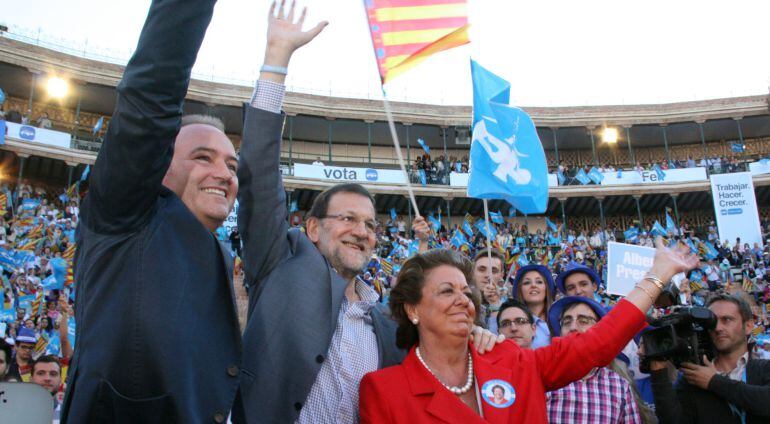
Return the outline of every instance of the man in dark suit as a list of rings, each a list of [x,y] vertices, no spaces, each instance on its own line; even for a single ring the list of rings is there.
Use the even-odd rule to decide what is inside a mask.
[[[152,4],[136,50],[117,89],[118,95],[116,110],[91,175],[89,195],[84,199],[77,237],[78,248],[75,262],[77,343],[68,378],[69,383],[61,422],[82,423],[181,423],[224,422],[233,405],[240,382],[241,340],[231,281],[233,260],[229,250],[213,234],[230,213],[238,189],[237,158],[232,144],[215,118],[198,117],[186,122],[181,113],[192,67],[214,9],[214,0],[155,0]],[[255,138],[280,135],[280,127],[252,128]]]

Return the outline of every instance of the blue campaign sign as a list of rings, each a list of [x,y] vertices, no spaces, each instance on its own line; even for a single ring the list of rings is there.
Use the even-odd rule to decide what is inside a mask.
[[[8,309],[4,309],[0,310],[0,322],[11,322],[15,321],[16,317],[16,311],[13,307]]]
[[[611,294],[625,296],[633,289],[634,285],[642,279],[646,273],[652,266],[655,250],[654,248],[615,242],[608,242],[607,284],[607,292]]]
[[[24,309],[25,309],[29,312],[31,312],[32,302],[34,301],[35,295],[24,295],[26,296],[21,296],[17,297],[18,307]]]
[[[487,70],[475,62],[471,61],[473,88],[473,127],[470,164],[470,173],[467,191],[469,197],[488,199],[504,199],[525,214],[543,213],[546,209],[548,197],[548,175],[544,152],[533,121],[523,110],[509,105],[510,97],[510,83]]]
[[[582,184],[584,185],[588,184],[591,180],[584,170],[580,169],[575,178]]]
[[[75,318],[71,316],[68,321],[68,338],[71,346],[74,350],[75,345],[76,333],[76,322]]]
[[[0,145],[4,145],[5,144],[6,126],[6,121],[4,120],[0,120]]]

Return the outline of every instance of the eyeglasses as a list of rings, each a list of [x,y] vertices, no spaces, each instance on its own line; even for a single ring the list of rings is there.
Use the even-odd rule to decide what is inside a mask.
[[[531,321],[526,318],[521,317],[510,320],[502,320],[499,325],[499,328],[507,328],[513,326],[519,327],[531,324]]]
[[[370,234],[375,234],[377,223],[373,220],[361,219],[355,216],[347,214],[331,214],[320,217],[322,219],[332,218],[343,224],[345,226],[349,228],[355,228],[361,223],[363,223],[365,228],[366,232]]]
[[[593,324],[597,322],[597,319],[589,316],[582,315],[578,315],[576,320],[569,316],[562,319],[560,323],[561,327],[566,327],[572,325],[576,321],[578,327],[585,327]]]

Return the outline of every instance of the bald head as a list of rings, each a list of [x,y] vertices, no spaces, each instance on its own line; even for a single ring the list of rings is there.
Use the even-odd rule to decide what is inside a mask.
[[[162,183],[175,193],[206,228],[213,231],[226,219],[234,203],[238,188],[238,182],[236,174],[238,162],[232,142],[219,128],[205,123],[188,123],[181,128],[175,142],[173,158]]]

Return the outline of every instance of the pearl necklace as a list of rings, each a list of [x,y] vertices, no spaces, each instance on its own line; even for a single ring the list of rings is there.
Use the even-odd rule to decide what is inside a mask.
[[[415,348],[416,355],[419,360],[426,369],[448,390],[454,394],[459,396],[468,392],[472,386],[474,377],[473,372],[473,364],[472,357],[470,351],[468,354],[468,359],[467,380],[464,386],[460,387],[456,386],[451,386],[444,384],[428,366],[421,355],[419,347]]]

